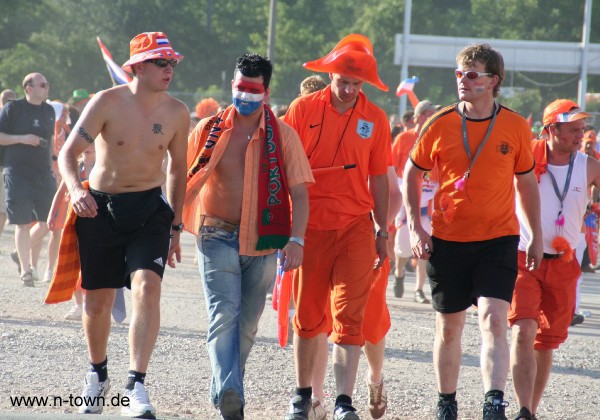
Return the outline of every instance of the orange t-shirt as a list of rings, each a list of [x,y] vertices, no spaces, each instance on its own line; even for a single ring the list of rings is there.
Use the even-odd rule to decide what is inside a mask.
[[[392,162],[398,177],[403,178],[403,172],[410,153],[415,144],[419,134],[413,129],[397,134],[392,147]]]
[[[434,200],[434,208],[439,209],[439,198],[442,193],[450,194],[456,207],[454,219],[450,224],[435,219],[432,228],[432,235],[444,240],[461,242],[480,241],[510,235],[519,235],[519,225],[515,213],[514,175],[525,174],[533,169],[534,161],[531,149],[530,128],[524,117],[501,105],[491,134],[475,163],[463,191],[457,191],[453,184],[462,178],[471,163],[463,146],[461,114],[455,104],[442,109],[430,119],[422,130],[416,145],[410,155],[411,162],[421,170],[430,170],[437,165],[440,186]],[[472,156],[474,156],[487,131],[492,117],[480,120],[467,119],[468,142]]]
[[[315,184],[309,188],[310,213],[308,228],[320,230],[335,230],[343,228],[360,216],[372,211],[374,204],[367,182],[369,175],[386,175],[391,151],[389,124],[385,112],[369,101],[361,91],[354,109],[350,109],[343,114],[338,113],[331,103],[331,86],[312,94],[298,98],[292,103],[283,119],[298,132],[312,169],[352,164],[356,164],[356,168],[330,172],[323,174],[315,173]]]

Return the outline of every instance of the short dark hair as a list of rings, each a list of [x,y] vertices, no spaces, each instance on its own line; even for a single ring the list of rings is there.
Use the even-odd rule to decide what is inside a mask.
[[[498,83],[494,86],[493,93],[494,97],[498,96],[500,87],[504,79],[505,74],[503,57],[499,52],[495,50],[488,44],[473,44],[462,49],[456,57],[456,61],[458,65],[472,66],[477,61],[485,66],[485,72],[498,76]]]
[[[271,62],[269,59],[257,54],[244,54],[236,60],[235,71],[239,71],[244,77],[257,77],[262,76],[265,89],[269,87],[273,67]]]

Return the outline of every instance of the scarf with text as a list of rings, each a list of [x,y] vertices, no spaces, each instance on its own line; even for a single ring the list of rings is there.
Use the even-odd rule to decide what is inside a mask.
[[[287,244],[290,233],[290,207],[288,190],[283,165],[280,132],[276,117],[266,103],[264,107],[265,125],[265,138],[261,150],[259,160],[258,189],[258,241],[255,250],[280,249]],[[214,116],[207,122],[201,134],[201,139],[199,143],[205,145],[197,151],[187,174],[187,184],[195,182],[194,176],[207,165],[218,141],[225,128],[225,122],[235,109],[231,106]]]

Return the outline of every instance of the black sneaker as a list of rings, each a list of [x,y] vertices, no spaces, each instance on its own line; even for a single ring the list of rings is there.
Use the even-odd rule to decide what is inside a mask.
[[[458,410],[456,401],[438,401],[436,419],[441,420],[457,420],[457,414]]]
[[[10,255],[12,260],[17,266],[18,273],[21,274],[21,267],[20,260],[18,254],[19,253],[15,250],[10,253]]]
[[[402,298],[404,293],[404,281],[405,275],[402,275],[402,277],[395,276],[394,294],[396,298]]]
[[[505,408],[509,405],[508,402],[503,401],[498,399],[492,399],[491,397],[484,403],[483,410],[483,420],[508,420],[505,414]]]
[[[356,413],[356,409],[352,405],[346,404],[339,404],[335,406],[333,417],[333,420],[360,420],[358,415]]]
[[[580,314],[574,313],[573,316],[570,326],[573,326],[581,324],[584,322],[585,318],[584,316]]]
[[[530,411],[527,408],[523,407],[522,407],[516,417],[515,420],[532,420],[535,418],[534,417]]]
[[[312,408],[312,399],[309,397],[303,397],[300,395],[296,395],[290,400],[289,411],[284,418],[286,420],[309,420],[309,413]]]
[[[240,397],[234,389],[230,388],[223,392],[219,406],[219,409],[222,417],[226,420],[244,420],[243,405]]]

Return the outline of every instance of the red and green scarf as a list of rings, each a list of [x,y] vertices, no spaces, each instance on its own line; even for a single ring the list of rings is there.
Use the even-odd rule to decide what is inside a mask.
[[[259,158],[258,193],[258,241],[255,250],[281,249],[287,244],[290,233],[290,209],[289,196],[283,164],[280,132],[276,117],[269,106],[265,104],[264,109],[266,134]],[[203,130],[199,144],[205,145],[197,152],[192,164],[188,171],[187,179],[188,183],[200,169],[207,165],[218,141],[225,128],[224,124],[228,114],[234,110],[232,105],[225,110],[214,116],[208,121]]]

